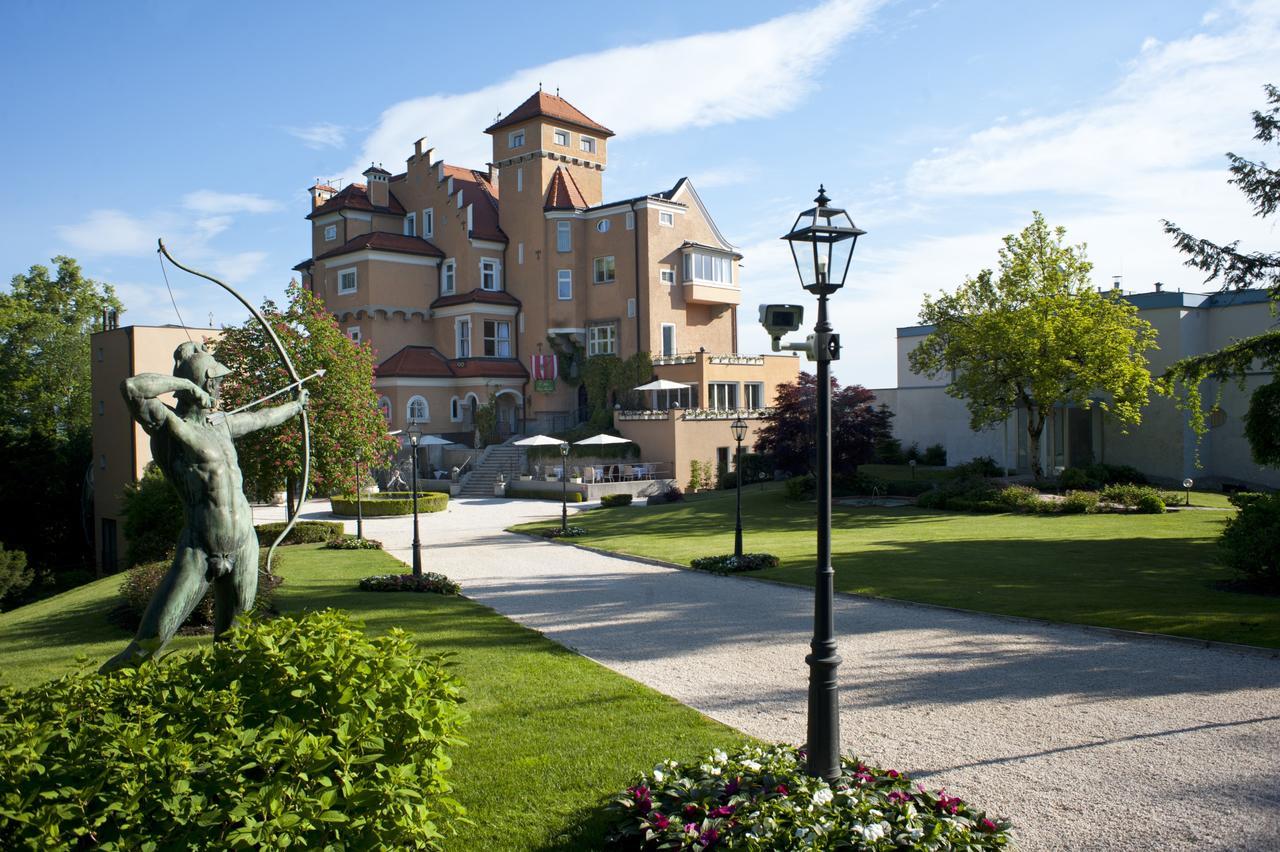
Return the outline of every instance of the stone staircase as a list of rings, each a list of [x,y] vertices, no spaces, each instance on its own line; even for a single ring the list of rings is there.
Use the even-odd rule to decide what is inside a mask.
[[[518,472],[523,460],[522,449],[509,443],[489,447],[482,461],[476,464],[457,497],[494,497],[494,484],[499,474],[503,474],[509,477]]]

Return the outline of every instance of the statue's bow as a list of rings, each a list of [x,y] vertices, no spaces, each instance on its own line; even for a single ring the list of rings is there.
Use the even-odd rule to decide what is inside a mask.
[[[294,386],[300,388],[304,380],[296,370],[282,342],[264,316],[234,288],[212,276],[187,267],[177,261],[170,255],[161,238],[158,242],[158,252],[178,268],[219,285],[237,299],[258,321],[272,342],[287,370]],[[301,485],[298,498],[298,509],[269,547],[264,571],[271,574],[271,565],[275,550],[290,532],[297,521],[308,490],[310,469],[310,450],[309,427],[306,410],[299,411],[303,442],[303,467]]]

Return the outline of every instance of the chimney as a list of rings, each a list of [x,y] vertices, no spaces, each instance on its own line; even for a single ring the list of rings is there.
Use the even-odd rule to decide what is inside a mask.
[[[1121,287],[1122,275],[1113,275],[1113,281],[1112,290],[1117,292],[1121,292]]]
[[[376,207],[389,207],[389,183],[390,173],[381,167],[372,165],[364,171],[363,175],[366,179],[367,185],[367,193],[371,204]]]
[[[337,192],[333,187],[317,179],[317,182],[310,189],[313,210],[327,202]]]
[[[420,159],[423,152],[423,144],[427,138],[424,136],[414,141],[414,159]]]
[[[1162,292],[1163,283],[1159,281],[1154,283],[1154,292],[1158,293]]]

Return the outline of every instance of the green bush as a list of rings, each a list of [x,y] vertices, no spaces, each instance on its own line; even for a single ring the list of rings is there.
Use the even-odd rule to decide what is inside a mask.
[[[358,506],[355,496],[334,496],[330,498],[333,513],[340,516],[354,517],[361,513],[366,517],[401,516],[413,514],[413,501],[411,492],[384,492],[376,495],[363,496]],[[418,491],[418,513],[430,513],[446,511],[450,497],[447,493],[432,491]]]
[[[409,592],[430,593],[446,595],[459,595],[461,590],[460,585],[445,575],[434,572],[426,572],[421,575],[407,574],[394,574],[370,576],[360,580],[358,587],[361,591],[384,592]]]
[[[1000,501],[1000,493],[991,482],[981,477],[966,477],[940,481],[929,491],[917,497],[916,503],[918,507],[934,509],[994,513],[1009,511],[1009,507]]]
[[[1069,491],[1065,497],[1059,504],[1059,509],[1063,514],[1096,513],[1099,509],[1099,495],[1092,491]]]
[[[122,500],[122,531],[127,542],[126,565],[131,566],[146,562],[166,559],[174,553],[177,541],[185,522],[185,511],[176,490],[154,462],[149,462],[139,480],[125,485]]]
[[[8,599],[15,599],[30,586],[34,578],[33,572],[29,566],[25,552],[17,550],[5,550],[4,546],[0,543],[0,605]]]
[[[619,493],[615,494],[602,495],[600,502],[601,506],[606,508],[627,506],[632,503],[633,496],[628,493]]]
[[[957,477],[985,477],[989,478],[1001,476],[1003,472],[1001,468],[991,456],[979,456],[959,465],[952,469],[951,474]]]
[[[753,850],[879,850],[902,849],[993,850],[1011,846],[1010,824],[940,790],[931,793],[903,773],[872,767],[853,757],[841,757],[840,777],[830,783],[805,773],[805,752],[787,745],[744,745],[731,754],[716,750],[684,765],[668,759],[640,778],[607,806],[611,821],[608,848],[622,850],[678,849]]]
[[[658,494],[651,495],[647,498],[646,505],[659,505],[667,503],[675,503],[684,501],[684,493],[679,487],[672,485],[664,491]]]
[[[328,541],[324,546],[325,549],[344,550],[383,550],[383,544],[379,541],[366,538],[358,538],[354,536],[345,535]]]
[[[1004,488],[999,492],[998,500],[1001,504],[1009,509],[1026,512],[1034,512],[1038,510],[1041,503],[1040,494],[1036,489],[1021,485],[1011,485]]]
[[[930,466],[942,467],[946,465],[947,461],[947,453],[945,447],[939,443],[928,446],[920,455],[918,463]]]
[[[1148,486],[1133,484],[1112,484],[1103,488],[1099,494],[1102,501],[1120,505],[1126,508],[1132,509],[1139,513],[1164,513],[1165,505],[1159,494],[1155,489]]]
[[[282,546],[309,543],[322,543],[342,535],[344,531],[342,522],[334,521],[299,521],[281,543]],[[261,548],[268,548],[275,539],[286,526],[285,522],[273,522],[256,525],[255,528]]]
[[[702,570],[722,574],[736,573],[779,566],[779,558],[773,554],[763,553],[744,553],[740,561],[732,554],[701,557],[691,560],[691,567],[697,570]]]
[[[1246,493],[1235,494],[1229,499],[1239,510],[1234,517],[1229,517],[1219,542],[1227,566],[1233,569],[1245,583],[1261,591],[1280,592],[1280,494]]]
[[[125,621],[130,628],[136,629],[151,599],[171,567],[171,560],[144,563],[127,570],[119,590],[125,606]],[[260,614],[272,611],[274,594],[283,581],[279,575],[265,573],[259,569],[258,582],[253,613]],[[212,626],[214,622],[214,599],[212,585],[180,627],[185,628],[203,628]],[[265,560],[265,552],[260,555],[260,564]]]
[[[873,459],[875,463],[890,465],[900,465],[906,463],[907,459],[900,440],[892,437],[880,437],[875,443]]]
[[[458,744],[460,683],[440,655],[426,656],[401,629],[371,640],[347,614],[327,611],[238,627],[223,641],[106,676],[88,673],[69,675],[27,690],[0,689],[0,837],[5,848],[206,849],[259,848],[336,849],[437,849],[463,811],[449,795],[447,748]]]
[[[1095,488],[1102,483],[1091,478],[1087,470],[1077,467],[1069,467],[1064,469],[1057,479],[1058,487],[1064,490],[1075,490]]]
[[[1101,485],[1120,484],[1131,484],[1142,485],[1148,482],[1146,477],[1140,470],[1128,465],[1115,465],[1099,463],[1088,466],[1085,470],[1089,480]]]
[[[805,474],[787,479],[784,484],[785,499],[793,501],[808,499],[816,493],[816,478],[811,474]]]
[[[515,499],[536,499],[562,501],[562,491],[561,486],[536,487],[532,488],[524,487],[517,491],[509,489],[506,496]],[[567,503],[579,503],[584,502],[584,497],[581,492],[571,489],[567,490]]]

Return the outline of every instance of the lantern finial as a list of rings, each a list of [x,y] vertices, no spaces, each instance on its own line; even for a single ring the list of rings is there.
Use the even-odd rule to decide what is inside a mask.
[[[830,203],[830,199],[825,194],[825,188],[823,184],[820,184],[818,196],[813,201],[820,206],[825,206]]]

